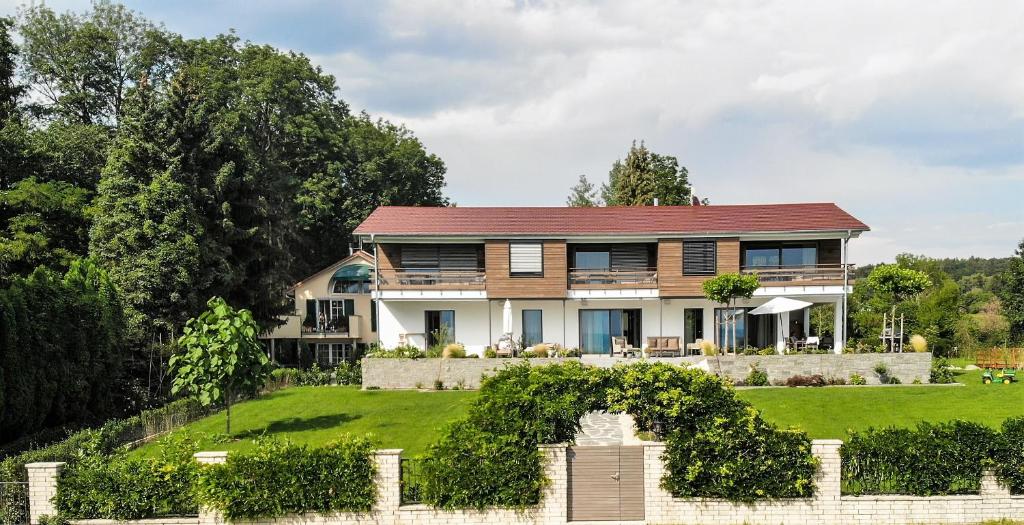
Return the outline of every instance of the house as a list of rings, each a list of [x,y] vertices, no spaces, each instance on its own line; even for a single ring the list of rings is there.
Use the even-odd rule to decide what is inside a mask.
[[[650,337],[678,336],[685,346],[708,338],[721,347],[785,347],[817,335],[820,345],[841,353],[844,345],[846,296],[852,289],[847,254],[848,242],[870,228],[832,203],[799,204],[619,207],[379,207],[354,232],[376,255],[376,278],[371,296],[376,300],[380,344],[388,348],[404,343],[426,348],[444,331],[474,354],[496,344],[502,334],[505,301],[511,303],[514,338],[529,346],[542,342],[580,349],[583,354],[609,354],[613,337],[625,337],[629,345],[641,349]],[[703,297],[702,282],[716,275],[739,272],[758,274],[761,285],[752,298],[737,305],[735,344],[725,338],[730,310]],[[777,314],[749,315],[749,310],[779,296],[814,303],[810,308]],[[831,322],[825,331],[811,327],[811,308],[832,304]]]
[[[305,348],[320,366],[332,366],[360,355],[368,345],[377,341],[376,311],[371,297],[374,259],[371,254],[359,249],[349,256],[294,284],[286,292],[294,298],[294,313],[281,317],[282,324],[261,336],[267,343],[272,359],[288,364],[299,364],[301,360],[298,356],[299,350]]]

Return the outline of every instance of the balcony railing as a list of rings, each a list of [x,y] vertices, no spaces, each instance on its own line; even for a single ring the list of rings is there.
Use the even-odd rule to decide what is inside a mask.
[[[314,324],[303,324],[300,332],[304,335],[320,335],[324,336],[333,335],[344,335],[348,337],[356,338],[360,337],[360,324],[361,316],[355,315],[350,316],[344,316],[334,319],[328,319],[319,321]]]
[[[779,284],[809,283],[816,284],[823,281],[842,282],[844,278],[844,273],[847,272],[852,283],[853,265],[833,264],[820,264],[818,265],[811,265],[787,267],[750,267],[741,269],[742,273],[758,275],[761,282],[766,285]]]
[[[441,288],[483,290],[485,283],[485,270],[478,268],[417,269],[411,268],[396,268],[394,269],[380,269],[378,273],[379,285],[381,289],[437,289]]]
[[[657,288],[657,271],[652,268],[606,269],[595,270],[574,268],[569,270],[569,284],[571,288],[579,289],[596,288]]]

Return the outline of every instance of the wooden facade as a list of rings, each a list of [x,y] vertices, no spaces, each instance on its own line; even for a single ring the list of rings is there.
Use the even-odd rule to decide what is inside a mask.
[[[697,276],[683,275],[683,239],[661,239],[658,244],[658,281],[659,295],[663,297],[703,297],[702,283],[713,276]],[[717,273],[735,273],[739,271],[739,241],[735,238],[716,239],[716,259]]]
[[[567,297],[568,274],[566,244],[566,240],[543,240],[543,276],[511,276],[510,269],[509,240],[486,240],[485,247],[486,289],[488,297],[504,299],[555,299]]]

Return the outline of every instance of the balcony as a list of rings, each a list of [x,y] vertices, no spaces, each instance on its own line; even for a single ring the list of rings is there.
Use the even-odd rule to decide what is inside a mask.
[[[760,267],[744,268],[740,271],[745,274],[754,274],[758,276],[762,286],[809,285],[836,284],[843,284],[844,274],[848,273],[850,282],[852,283],[853,265],[833,264],[819,264],[788,267]]]
[[[306,338],[312,337],[317,338],[338,337],[351,338],[355,339],[361,337],[361,321],[362,317],[358,315],[352,315],[348,316],[343,316],[333,319],[329,319],[312,324],[303,324],[301,328],[301,337]]]
[[[569,272],[569,288],[574,289],[636,289],[657,288],[658,284],[656,268],[602,269],[585,269],[571,268]]]
[[[481,290],[485,290],[485,270],[481,268],[471,268],[459,269],[455,268],[435,269],[409,268],[397,268],[393,269],[382,269],[378,271],[379,286],[381,290]]]

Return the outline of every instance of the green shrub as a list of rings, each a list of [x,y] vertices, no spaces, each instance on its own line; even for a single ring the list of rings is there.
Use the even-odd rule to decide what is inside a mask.
[[[344,437],[323,447],[313,448],[279,441],[262,440],[253,452],[231,454],[225,463],[205,466],[200,471],[196,492],[201,503],[221,512],[229,520],[268,518],[307,512],[365,512],[370,510],[376,498],[374,479],[375,469],[370,441],[363,438]]]
[[[849,380],[849,385],[866,385],[867,382],[865,377],[857,373],[851,373]]]
[[[785,385],[789,387],[821,387],[826,386],[827,382],[823,376],[819,374],[815,374],[813,375],[796,375],[792,376],[786,380]]]
[[[484,353],[484,357],[487,358],[496,358],[497,354],[496,350],[489,346],[485,348]]]
[[[158,408],[143,411],[139,415],[124,419],[111,420],[98,429],[87,429],[76,432],[61,441],[45,447],[23,452],[0,461],[0,481],[28,481],[24,465],[31,462],[72,461],[87,450],[103,454],[108,454],[129,443],[163,432],[172,430],[210,414],[213,410],[202,406],[195,399],[180,399]]]
[[[811,440],[802,432],[780,430],[762,419],[754,407],[747,407],[733,418],[715,417],[695,433],[674,431],[667,437],[665,458],[667,474],[662,478],[661,486],[675,497],[703,497],[722,498],[735,501],[752,501],[760,499],[810,497],[814,491],[813,479],[819,462],[811,455]]]
[[[155,458],[134,458],[123,454],[105,455],[94,449],[86,451],[66,465],[59,478],[54,503],[61,517],[72,519],[112,519],[117,520],[140,519],[171,515],[191,515],[199,512],[193,488],[199,467],[192,456],[197,448],[196,442],[183,435],[165,440],[160,444],[160,455]]]
[[[337,365],[334,372],[336,385],[362,385],[362,376],[361,363],[357,361],[355,362],[343,362]]]
[[[426,357],[426,353],[422,350],[412,345],[402,345],[389,350],[381,347],[374,348],[367,353],[367,357],[376,358],[404,358],[417,359]]]
[[[841,449],[843,492],[853,494],[903,494],[923,496],[975,493],[979,490],[983,467],[989,463],[997,438],[995,431],[980,424],[962,421],[943,423],[921,423],[914,429],[892,427],[852,433]]]
[[[614,368],[616,387],[608,390],[608,404],[612,410],[624,412],[632,415],[639,431],[654,431],[654,421],[661,421],[665,426],[665,431],[681,428],[689,432],[696,431],[698,425],[716,416],[729,418],[738,415],[747,404],[737,399],[733,390],[727,387],[721,378],[694,368],[684,368],[664,363],[643,362]]]
[[[1024,494],[1024,417],[1006,419],[1002,424],[1000,437],[993,451],[994,466],[995,474],[1010,490],[1012,494]]]
[[[488,431],[464,419],[449,426],[440,440],[431,446],[422,462],[421,480],[421,497],[424,502],[443,509],[499,507],[510,508],[522,508],[539,503],[541,489],[548,483],[543,474],[542,458],[535,441],[522,439],[519,434],[505,434]]]
[[[949,367],[949,363],[947,359],[943,358],[933,358],[930,370],[929,383],[944,384],[954,383],[956,378],[953,372]]]
[[[756,365],[756,364],[750,366],[750,371],[743,383],[745,386],[766,386],[770,385],[769,379],[767,373]]]
[[[329,369],[322,369],[316,362],[308,369],[299,371],[296,378],[296,384],[299,386],[325,386],[331,384],[331,373]]]

